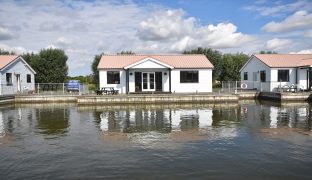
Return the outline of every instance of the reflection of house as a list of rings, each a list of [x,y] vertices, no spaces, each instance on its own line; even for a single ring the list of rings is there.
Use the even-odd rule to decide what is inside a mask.
[[[1,76],[0,91],[0,95],[10,94],[14,94],[19,92],[23,92],[33,90],[35,89],[35,82],[34,77],[36,73],[35,72],[26,62],[21,56],[7,55],[0,55],[0,68]]]
[[[98,66],[99,71],[100,87],[113,87],[119,90],[120,93],[147,92],[159,91],[160,92],[212,92],[212,70],[213,66],[204,55],[103,55]]]
[[[251,56],[251,57],[244,66],[240,69],[241,75],[241,81],[246,84],[248,89],[254,89],[268,91],[272,91],[277,90],[277,87],[285,87],[285,85],[290,86],[298,84],[300,89],[307,90],[311,90],[312,84],[312,54],[256,54]]]
[[[105,132],[135,132],[154,131],[169,132],[172,130],[186,130],[202,128],[206,128],[212,125],[212,109],[200,110],[201,109],[191,110],[182,110],[160,109],[151,109],[147,110],[141,109],[135,109],[137,110],[125,111],[116,111],[118,112],[111,111],[103,112],[100,116],[100,129]]]

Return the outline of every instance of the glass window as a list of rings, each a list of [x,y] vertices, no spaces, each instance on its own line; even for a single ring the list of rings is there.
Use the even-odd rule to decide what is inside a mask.
[[[248,80],[248,72],[244,72],[244,80]]]
[[[278,70],[278,81],[281,82],[289,82],[289,70]]]
[[[107,84],[120,84],[120,72],[118,71],[108,71],[107,74]]]
[[[180,71],[180,83],[198,83],[199,79],[198,76],[198,71]]]
[[[266,82],[266,71],[260,71],[260,81],[262,82]]]
[[[12,73],[6,73],[6,81],[7,85],[12,85],[13,84],[12,81]]]
[[[25,75],[27,76],[27,83],[31,83],[31,75],[29,74]]]

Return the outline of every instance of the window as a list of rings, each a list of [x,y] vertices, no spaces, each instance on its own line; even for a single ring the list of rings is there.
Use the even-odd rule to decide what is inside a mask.
[[[120,84],[120,72],[118,71],[108,71],[107,74],[107,84]]]
[[[29,74],[26,75],[27,79],[27,83],[31,83],[31,75]]]
[[[13,84],[12,81],[12,73],[6,73],[6,81],[7,85],[12,85]]]
[[[289,82],[289,70],[278,70],[278,81],[281,82]]]
[[[198,71],[180,71],[180,83],[198,83],[199,79],[198,76]]]
[[[266,71],[260,71],[260,81],[262,82],[266,82]]]
[[[244,80],[248,80],[248,72],[244,72]]]

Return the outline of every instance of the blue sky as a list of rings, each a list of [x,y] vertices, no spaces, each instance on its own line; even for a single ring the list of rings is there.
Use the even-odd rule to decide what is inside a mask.
[[[306,0],[175,0],[93,0],[79,1],[61,0],[57,1],[53,0],[0,0],[0,48],[21,54],[27,52],[37,52],[44,48],[62,48],[68,56],[69,75],[86,75],[91,73],[90,65],[95,54],[105,53],[112,54],[122,51],[129,50],[139,53],[156,53],[160,54],[177,53],[199,47],[212,48],[227,53],[243,52],[249,54],[257,53],[261,50],[270,50],[282,53],[312,53],[312,1]]]

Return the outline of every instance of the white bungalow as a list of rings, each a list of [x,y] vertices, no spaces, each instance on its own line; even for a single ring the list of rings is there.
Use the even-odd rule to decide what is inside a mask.
[[[191,92],[189,93],[204,92],[212,92],[212,72],[213,66],[207,58],[203,55],[103,55],[98,65],[100,84],[100,88],[107,87],[113,87],[121,93],[157,92],[182,93]]]
[[[311,90],[312,82],[312,54],[256,54],[251,56],[244,66],[240,69],[242,85],[245,87],[243,88],[251,89],[255,89],[263,91],[276,91],[283,87],[295,87],[302,90]]]
[[[36,73],[27,63],[21,56],[9,55],[0,55],[0,77],[1,81],[0,88],[0,95],[14,94],[23,92],[27,92],[35,90],[35,81],[34,77]]]

